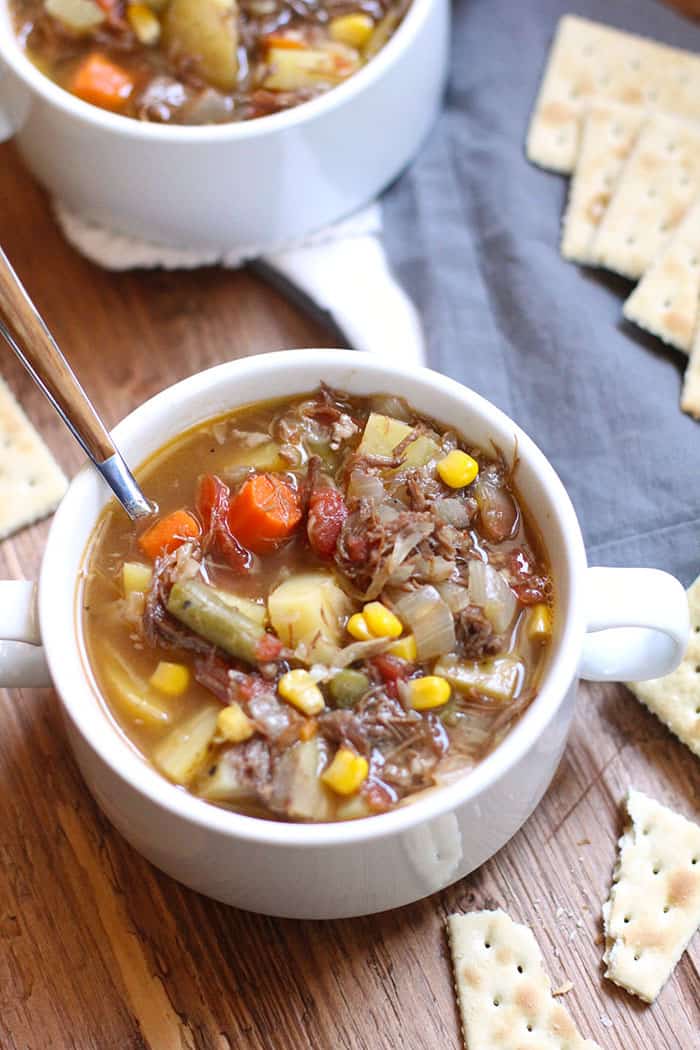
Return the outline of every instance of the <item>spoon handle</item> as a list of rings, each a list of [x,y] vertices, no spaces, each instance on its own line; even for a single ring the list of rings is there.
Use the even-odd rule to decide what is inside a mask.
[[[138,518],[153,513],[153,507],[144,497],[93,406],[1,248],[0,249],[0,332],[39,387],[58,412],[69,429],[115,493],[131,518]]]

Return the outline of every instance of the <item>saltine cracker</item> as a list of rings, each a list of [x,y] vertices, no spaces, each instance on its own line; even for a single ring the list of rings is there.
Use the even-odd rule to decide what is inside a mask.
[[[630,823],[619,842],[619,852],[610,897],[603,907],[606,944],[604,955],[605,977],[648,1002],[654,1002],[700,923],[700,826],[692,823],[679,814],[631,788],[625,801]]]
[[[700,56],[576,16],[566,15],[560,19],[530,123],[526,147],[528,159],[543,167],[564,173],[573,172],[578,153],[581,122],[586,108],[593,98],[604,99],[640,107],[649,111],[670,113],[689,120],[700,120]]]
[[[655,115],[645,122],[620,177],[610,202],[591,244],[591,259],[595,263],[634,280],[641,277],[682,219],[700,188],[700,126],[665,116]]]
[[[696,200],[687,213],[659,256],[655,259],[623,306],[623,313],[626,318],[684,353],[689,355],[697,322],[700,299],[700,201]]]
[[[535,1047],[539,1050],[600,1050],[597,1044],[579,1034],[568,1012],[552,995],[550,981],[544,969],[542,955],[531,930],[515,922],[500,909],[449,916],[447,922],[464,1040],[468,1050],[513,1050],[520,1047]]]
[[[55,510],[67,487],[66,479],[51,453],[14,398],[5,382],[0,378],[0,539],[7,537],[19,529],[43,518]]]
[[[585,116],[579,153],[569,191],[568,203],[563,222],[561,253],[565,259],[585,264],[591,262],[591,244],[645,118],[642,110],[616,103],[602,101],[592,103]]]

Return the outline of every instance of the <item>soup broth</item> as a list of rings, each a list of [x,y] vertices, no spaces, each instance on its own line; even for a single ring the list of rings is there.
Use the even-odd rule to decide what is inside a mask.
[[[262,818],[308,821],[353,819],[388,810],[426,789],[463,776],[499,742],[536,696],[552,639],[553,589],[545,551],[500,451],[481,449],[392,396],[354,397],[323,387],[309,395],[248,406],[189,430],[152,457],[138,475],[145,492],[158,505],[156,520],[134,525],[114,503],[108,506],[91,541],[80,599],[85,647],[100,692],[129,741],[168,779],[209,802]]]
[[[139,120],[163,124],[198,125],[238,122],[285,110],[316,97],[352,76],[385,45],[404,17],[409,0],[320,0],[310,5],[301,0],[153,0],[135,3],[124,0],[9,0],[18,39],[36,66],[65,90],[91,104]]]

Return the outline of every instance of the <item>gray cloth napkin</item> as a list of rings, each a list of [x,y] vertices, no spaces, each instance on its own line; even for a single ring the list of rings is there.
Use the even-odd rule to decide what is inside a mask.
[[[516,420],[550,458],[569,491],[581,522],[591,564],[656,566],[673,572],[687,585],[700,570],[700,424],[682,414],[677,403],[685,358],[622,320],[621,305],[631,286],[624,280],[564,262],[559,255],[560,222],[568,181],[530,165],[523,154],[526,130],[555,26],[562,13],[576,13],[700,52],[700,29],[654,0],[528,0],[457,0],[454,10],[451,76],[444,113],[413,167],[390,190],[384,200],[385,242],[398,276],[422,312],[428,339],[429,365],[483,394]]]

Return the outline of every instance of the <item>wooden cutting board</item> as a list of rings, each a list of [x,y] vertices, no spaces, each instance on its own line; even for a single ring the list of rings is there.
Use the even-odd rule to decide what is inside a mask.
[[[456,1050],[461,1046],[443,920],[450,911],[499,906],[534,928],[556,987],[569,978],[575,987],[563,998],[583,1032],[607,1050],[692,1050],[700,1045],[700,936],[696,938],[655,1006],[644,1006],[601,978],[601,905],[608,893],[621,821],[619,804],[629,783],[696,818],[700,815],[700,763],[620,686],[581,688],[576,724],[556,778],[539,809],[510,844],[472,876],[424,902],[365,919],[323,923],[283,921],[247,914],[205,899],[158,872],[132,850],[104,818],[89,794],[68,749],[55,696],[48,690],[0,691],[0,1049],[7,1050]],[[112,424],[145,398],[177,379],[230,358],[287,347],[331,345],[333,339],[252,275],[211,269],[190,273],[107,274],[86,262],[66,245],[51,219],[46,200],[23,172],[11,146],[0,146],[0,240],[108,423]],[[9,352],[2,350],[1,371],[70,474],[82,462],[78,450]],[[0,575],[35,578],[48,526],[45,522],[0,544]]]

